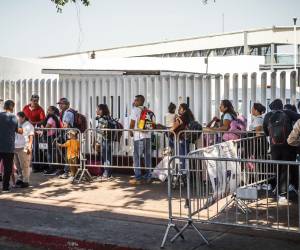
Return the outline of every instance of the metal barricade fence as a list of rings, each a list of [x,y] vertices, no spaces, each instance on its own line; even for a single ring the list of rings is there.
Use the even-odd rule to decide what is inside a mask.
[[[176,144],[176,135],[168,130],[143,130],[121,129],[109,129],[103,128],[99,129],[90,129],[86,130],[82,137],[85,156],[83,170],[88,178],[90,178],[88,173],[92,173],[94,175],[103,175],[109,178],[113,171],[119,171],[132,169],[132,175],[136,169],[148,172],[153,170],[165,172],[165,178],[167,178],[167,166],[169,158],[175,155],[177,142]]]
[[[250,227],[256,229],[263,229],[294,232],[300,233],[300,193],[299,186],[300,170],[298,162],[293,162],[247,159],[209,157],[197,155],[184,157],[178,156],[172,157],[169,163],[169,169],[173,169],[176,162],[183,160],[186,161],[186,168],[183,175],[186,175],[186,186],[181,188],[180,192],[174,191],[171,186],[172,182],[171,176],[169,176],[168,181],[169,223],[161,245],[164,246],[171,228],[175,229],[177,233],[171,240],[171,242],[175,241],[178,237],[182,237],[187,228],[191,226],[208,245],[207,240],[199,230],[195,224],[199,222],[211,224],[218,224],[243,227]],[[175,221],[185,221],[186,223],[180,230]]]
[[[33,155],[32,162],[33,166],[41,166],[46,171],[53,172],[53,175],[57,169],[63,170],[66,167],[72,168],[73,172],[77,172],[77,169],[81,167],[81,162],[83,158],[81,135],[80,131],[78,129],[70,128],[35,128],[35,135],[33,145]],[[76,149],[75,150],[74,155],[68,152],[67,144]],[[75,144],[73,141],[69,143],[70,139],[76,140]]]

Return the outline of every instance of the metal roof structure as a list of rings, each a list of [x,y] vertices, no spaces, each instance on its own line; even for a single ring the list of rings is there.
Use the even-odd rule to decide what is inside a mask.
[[[267,28],[251,29],[243,31],[232,32],[208,35],[175,40],[164,41],[151,43],[134,45],[103,49],[56,55],[44,57],[42,58],[55,58],[79,56],[88,57],[89,59],[93,53],[96,57],[133,57],[148,56],[171,57],[204,57],[212,55],[215,56],[238,55],[242,54],[251,55],[266,55],[271,45],[280,45],[293,44],[294,38],[293,26],[274,26]],[[300,27],[297,27],[297,40],[300,41]]]

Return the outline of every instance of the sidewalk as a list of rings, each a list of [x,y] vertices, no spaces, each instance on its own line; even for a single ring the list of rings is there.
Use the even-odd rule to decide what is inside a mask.
[[[69,239],[70,241],[77,240],[100,244],[108,244],[112,246],[120,246],[131,249],[159,249],[163,235],[165,231],[167,222],[166,204],[164,185],[154,184],[150,190],[148,186],[138,187],[132,187],[126,186],[122,179],[113,183],[98,183],[74,185],[69,184],[64,180],[59,180],[55,178],[49,179],[39,175],[35,175],[33,181],[33,188],[27,190],[17,190],[9,194],[0,194],[0,229],[10,229],[44,235],[56,236]],[[211,242],[211,246],[206,246],[193,231],[188,231],[185,242],[179,239],[173,244],[167,242],[166,249],[245,249],[295,249],[299,248],[300,236],[296,234],[290,236],[282,233],[269,233],[261,231],[255,231],[208,225],[197,225],[202,229],[203,233]],[[94,247],[80,249],[100,249]],[[75,247],[68,249],[79,249]]]

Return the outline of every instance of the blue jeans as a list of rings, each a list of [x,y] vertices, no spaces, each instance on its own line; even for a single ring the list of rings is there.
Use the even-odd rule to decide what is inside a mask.
[[[189,143],[188,141],[184,139],[180,139],[179,144],[179,155],[182,156],[186,156],[189,152]],[[180,160],[181,164],[181,169],[186,169],[186,160],[184,159],[182,159]]]
[[[152,139],[149,138],[145,139],[134,141],[134,158],[133,156],[134,164],[134,168],[135,178],[138,180],[143,179],[141,178],[150,179],[151,177],[151,170],[149,169],[145,169],[145,174],[146,175],[142,176],[141,169],[141,164],[142,156],[144,156],[145,166],[147,168],[152,168],[152,159],[151,140]]]
[[[103,140],[102,142],[101,159],[101,163],[107,165],[112,165],[112,141],[108,140]],[[104,170],[103,176],[106,177],[110,177],[112,174],[112,169],[108,167],[105,167]]]

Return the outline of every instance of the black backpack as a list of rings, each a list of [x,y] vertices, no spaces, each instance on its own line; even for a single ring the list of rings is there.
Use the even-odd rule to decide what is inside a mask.
[[[199,122],[195,121],[191,121],[186,127],[186,130],[193,131],[191,132],[186,132],[185,135],[185,139],[189,141],[191,143],[195,143],[198,138],[200,138],[200,137],[202,133],[202,126]]]
[[[123,126],[118,120],[111,117],[108,117],[105,119],[107,123],[107,126],[103,127],[109,129],[109,131],[106,131],[105,134],[107,139],[111,141],[113,141],[120,142],[123,132],[124,131],[120,131],[124,128]]]
[[[274,111],[271,115],[268,122],[268,130],[270,138],[271,144],[274,145],[282,145],[287,144],[287,139],[292,130],[292,123],[288,115],[283,111]]]

